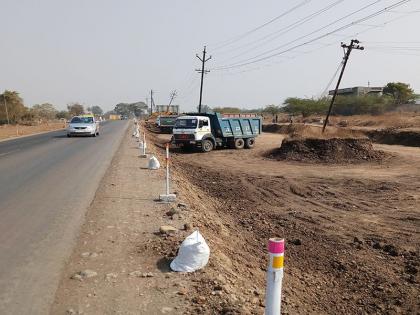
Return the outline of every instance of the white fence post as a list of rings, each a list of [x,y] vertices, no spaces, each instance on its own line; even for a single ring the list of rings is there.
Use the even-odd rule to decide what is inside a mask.
[[[147,145],[146,142],[145,131],[143,131],[143,140],[142,149],[143,153],[139,156],[145,158],[147,157],[146,150]]]
[[[285,242],[284,239],[276,238],[270,238],[268,243],[269,259],[269,264],[267,272],[267,285],[266,292],[265,311],[265,315],[281,315],[281,296],[283,275],[284,257],[284,246]]]
[[[172,202],[176,200],[176,195],[174,194],[170,194],[170,186],[169,182],[170,178],[169,171],[169,143],[167,143],[166,146],[166,194],[163,194],[159,196],[159,198],[161,201],[168,202]]]

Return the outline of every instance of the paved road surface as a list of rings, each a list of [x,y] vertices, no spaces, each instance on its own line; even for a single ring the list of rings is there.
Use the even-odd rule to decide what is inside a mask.
[[[92,200],[99,182],[103,176],[123,136],[128,121],[104,122],[101,128],[101,135],[96,138],[67,138],[64,130],[4,142],[0,142],[0,314],[47,314],[60,278],[60,272],[66,259],[70,253],[87,208]]]

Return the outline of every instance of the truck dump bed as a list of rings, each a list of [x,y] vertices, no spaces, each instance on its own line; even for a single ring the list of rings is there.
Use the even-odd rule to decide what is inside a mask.
[[[262,122],[261,118],[257,117],[243,118],[230,118],[224,117],[226,118],[218,118],[223,137],[239,137],[244,138],[251,137],[255,137],[260,134],[261,134],[262,130]]]

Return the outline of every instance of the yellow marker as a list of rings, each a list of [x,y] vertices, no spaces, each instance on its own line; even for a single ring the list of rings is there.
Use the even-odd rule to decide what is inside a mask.
[[[273,258],[272,267],[276,269],[281,268],[283,268],[284,264],[284,256],[274,256]]]

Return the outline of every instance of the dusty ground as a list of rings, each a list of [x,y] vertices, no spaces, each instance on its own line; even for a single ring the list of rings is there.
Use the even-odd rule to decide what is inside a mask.
[[[264,157],[267,151],[279,146],[283,136],[278,134],[264,134],[258,138],[255,150],[219,150],[208,153],[174,154],[173,160],[180,195],[189,202],[192,213],[191,220],[209,242],[212,253],[209,266],[194,278],[199,284],[194,294],[189,295],[191,306],[190,311],[199,314],[263,314],[263,308],[267,256],[265,246],[269,237],[284,237],[287,243],[285,268],[283,314],[416,314],[420,311],[419,280],[420,230],[420,149],[400,146],[374,145],[379,149],[396,157],[383,162],[367,162],[342,165],[310,164],[270,160]],[[168,140],[168,136],[153,135],[154,141],[159,144]],[[168,255],[172,256],[176,244],[166,243]]]
[[[57,130],[65,128],[64,122],[52,122],[48,123],[44,123],[39,125],[30,126],[24,125],[0,125],[0,140],[10,138],[40,133],[42,132],[49,131]]]
[[[131,127],[128,132],[102,181],[85,219],[85,224],[81,227],[80,237],[66,266],[50,314],[181,314],[185,308],[184,296],[188,294],[189,282],[183,274],[169,272],[168,262],[162,254],[161,244],[171,241],[172,237],[159,234],[160,225],[169,224],[181,230],[176,233],[181,240],[192,231],[183,231],[188,211],[185,207],[177,207],[177,203],[170,205],[160,203],[154,200],[164,191],[163,170],[153,171],[147,169],[147,160],[139,157],[138,143],[129,135]],[[91,278],[75,276],[79,271],[91,270],[96,273]],[[173,206],[178,213],[170,216],[166,214]]]

